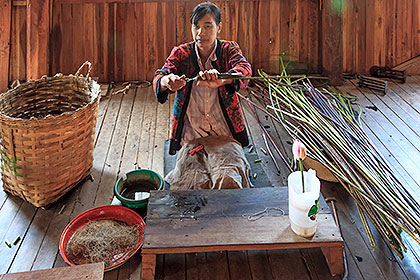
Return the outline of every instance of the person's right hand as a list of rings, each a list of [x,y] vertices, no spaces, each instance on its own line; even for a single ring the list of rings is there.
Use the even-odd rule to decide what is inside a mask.
[[[163,90],[168,89],[173,92],[177,91],[182,88],[186,85],[185,77],[187,77],[185,75],[179,76],[171,73],[161,78],[161,87]]]

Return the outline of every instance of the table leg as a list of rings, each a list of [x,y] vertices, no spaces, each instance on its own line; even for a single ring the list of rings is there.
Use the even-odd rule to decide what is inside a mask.
[[[343,274],[345,269],[344,264],[344,254],[343,256],[344,245],[340,246],[334,247],[321,247],[321,249],[324,255],[331,274],[333,276],[339,275]]]
[[[144,254],[143,252],[142,257],[142,268],[141,279],[144,280],[154,280],[155,278],[156,254]]]

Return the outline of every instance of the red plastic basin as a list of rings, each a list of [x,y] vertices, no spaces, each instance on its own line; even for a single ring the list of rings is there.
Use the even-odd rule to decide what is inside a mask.
[[[67,225],[61,236],[59,246],[60,254],[68,265],[72,266],[76,265],[69,260],[66,255],[65,249],[68,242],[75,232],[90,222],[107,219],[111,219],[124,222],[130,225],[140,225],[141,236],[140,241],[134,252],[130,255],[125,254],[120,258],[115,260],[111,266],[105,267],[105,271],[111,270],[121,265],[136,253],[142,245],[143,241],[145,223],[139,214],[134,211],[122,206],[112,205],[104,205],[106,206],[101,206],[90,209],[80,214]]]

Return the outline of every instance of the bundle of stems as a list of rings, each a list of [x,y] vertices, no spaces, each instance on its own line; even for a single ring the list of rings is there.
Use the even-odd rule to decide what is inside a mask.
[[[259,75],[265,79],[255,82],[258,90],[250,93],[259,100],[260,105],[242,96],[253,108],[257,108],[263,111],[275,121],[280,123],[292,138],[299,138],[308,149],[308,156],[318,161],[331,171],[355,201],[360,216],[372,248],[377,247],[366,218],[369,219],[392,249],[399,257],[403,258],[402,250],[407,251],[401,236],[402,229],[420,244],[420,205],[404,187],[392,171],[389,165],[363,130],[360,119],[360,108],[358,113],[353,109],[349,99],[328,89],[321,89],[315,88],[307,77],[292,79],[288,77],[280,78],[273,78],[260,71]],[[286,76],[285,69],[282,74]]]

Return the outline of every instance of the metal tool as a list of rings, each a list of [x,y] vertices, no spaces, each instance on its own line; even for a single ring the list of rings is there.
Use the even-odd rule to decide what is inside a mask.
[[[394,70],[388,67],[372,66],[369,71],[371,76],[381,78],[388,78],[388,79],[400,81],[401,83],[405,83],[406,81],[406,75],[405,70]]]
[[[357,77],[357,75],[352,73],[343,73],[343,79],[349,80],[354,79],[358,78]]]
[[[219,79],[249,79],[254,77],[252,77],[244,76],[239,73],[219,73],[218,76]],[[187,83],[193,81],[199,81],[203,79],[198,75],[196,77],[190,78],[186,78],[185,80]],[[258,76],[257,78],[259,78]]]
[[[207,158],[208,155],[204,148],[204,146],[202,144],[198,146],[189,151],[189,154],[192,156],[196,153],[200,152],[198,151],[203,151],[203,152]]]
[[[304,77],[314,79],[326,80],[329,77],[316,76],[294,75],[286,75],[288,76],[282,75],[267,76],[265,77],[255,76],[253,77],[245,76],[239,73],[234,72],[232,73],[219,73],[218,76],[219,79],[231,79],[235,80],[239,79],[244,80],[265,80],[266,78],[279,79],[284,79],[288,78],[293,79],[301,79]],[[200,76],[198,74],[197,76],[190,78],[183,79],[187,82],[198,81],[202,80]],[[286,86],[297,87],[301,87],[301,85],[291,85],[284,83],[279,83]]]
[[[335,205],[336,198],[334,197],[328,197],[324,200],[327,202],[330,202],[333,210],[333,215],[338,228],[341,235],[341,230],[337,214],[336,210]]]
[[[191,150],[189,152],[190,155],[193,155],[197,152],[205,148],[204,147],[203,145],[202,145],[200,145]]]
[[[377,92],[384,95],[387,93],[388,87],[388,82],[383,80],[366,76],[360,75],[359,74],[358,79],[359,79],[358,84],[359,87],[367,88],[373,90],[371,91]]]

